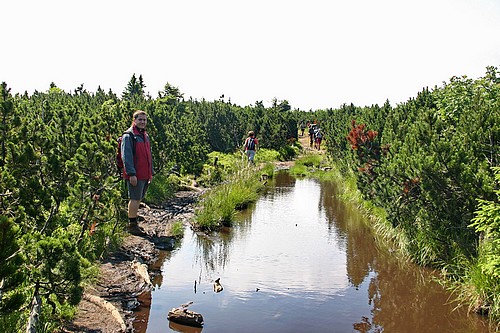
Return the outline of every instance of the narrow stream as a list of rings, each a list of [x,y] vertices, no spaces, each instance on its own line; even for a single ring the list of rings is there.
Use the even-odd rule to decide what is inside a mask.
[[[236,226],[212,236],[198,235],[187,229],[180,246],[171,252],[164,252],[160,261],[162,276],[154,281],[156,289],[143,300],[147,306],[139,314],[135,329],[139,332],[250,332],[383,332],[470,333],[489,332],[486,321],[476,315],[468,314],[465,309],[455,310],[449,294],[434,282],[431,272],[411,265],[398,263],[390,254],[377,249],[372,235],[357,212],[349,208],[336,198],[334,185],[310,179],[295,179],[281,172],[275,179],[275,186],[270,188],[253,207],[242,213]],[[187,327],[168,322],[167,314],[170,309],[188,301],[194,301],[189,308],[203,315],[205,323],[203,329]],[[218,277],[224,289],[219,293],[213,292],[213,281]]]

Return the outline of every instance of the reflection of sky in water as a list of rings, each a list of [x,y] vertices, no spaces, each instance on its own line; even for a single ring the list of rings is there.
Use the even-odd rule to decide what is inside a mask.
[[[235,247],[231,257],[232,263],[231,267],[238,267],[241,274],[247,277],[240,280],[278,293],[296,294],[292,291],[299,291],[298,297],[302,297],[307,292],[312,291],[316,293],[333,294],[335,290],[347,287],[345,254],[341,252],[335,238],[329,238],[329,231],[324,215],[318,211],[318,204],[320,197],[318,184],[310,181],[297,181],[296,185],[292,192],[282,195],[275,195],[271,200],[264,198],[257,203],[249,229],[246,233],[241,234],[240,246]]]
[[[440,325],[441,317],[435,314],[437,325],[427,318],[430,306],[437,306],[432,286],[415,284],[414,273],[405,269],[401,270],[379,253],[368,230],[359,223],[359,217],[332,199],[333,189],[313,180],[294,180],[265,193],[251,210],[240,215],[240,222],[224,232],[208,236],[193,234],[192,230],[187,230],[180,246],[163,265],[163,282],[153,293],[147,333],[170,331],[166,317],[168,310],[188,301],[194,301],[191,309],[203,314],[205,321],[203,332],[381,332],[396,327],[398,332],[414,332],[416,327],[425,332],[455,332],[454,328],[464,323],[452,322],[447,326]],[[217,294],[213,292],[212,281],[220,277],[224,290]],[[406,302],[404,296],[430,300],[418,305]],[[484,332],[464,326],[464,332]],[[447,297],[441,295],[438,302],[444,303]]]

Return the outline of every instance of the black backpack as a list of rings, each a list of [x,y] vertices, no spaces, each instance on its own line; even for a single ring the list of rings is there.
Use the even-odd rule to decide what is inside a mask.
[[[255,139],[253,138],[249,138],[249,140],[247,142],[247,150],[255,150]]]
[[[137,140],[137,136],[132,132],[134,131],[127,130],[117,140],[117,144],[116,163],[117,169],[120,176],[123,174],[124,166],[121,151],[121,146],[123,139],[123,135],[127,134],[131,135],[132,139],[132,149],[134,156],[135,154],[135,144]]]

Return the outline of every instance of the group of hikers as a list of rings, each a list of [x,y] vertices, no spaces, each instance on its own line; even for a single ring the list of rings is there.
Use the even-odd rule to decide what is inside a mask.
[[[117,158],[117,163],[118,167],[121,171],[121,176],[126,182],[129,200],[128,209],[129,231],[132,233],[140,232],[138,225],[138,221],[144,220],[138,214],[139,207],[146,194],[148,188],[154,174],[150,139],[146,131],[147,121],[147,115],[145,111],[138,110],[133,113],[131,126],[123,134],[119,140]],[[249,131],[244,143],[243,148],[249,164],[253,164],[258,142],[253,131]]]
[[[305,122],[303,120],[300,124],[301,136],[304,136],[304,132],[306,127],[308,128],[308,132],[310,140],[310,146],[312,149],[313,145],[315,149],[320,150],[321,142],[322,142],[323,134],[319,125],[316,121],[314,122],[309,121]]]

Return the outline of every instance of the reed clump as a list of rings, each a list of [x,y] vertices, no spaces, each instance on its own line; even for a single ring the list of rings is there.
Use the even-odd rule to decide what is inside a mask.
[[[321,170],[321,166],[324,165],[326,159],[325,155],[317,154],[308,154],[304,155],[295,161],[294,165],[291,167],[289,171],[292,176],[301,177],[305,176],[309,176],[317,170]]]
[[[244,209],[257,200],[260,192],[265,185],[266,181],[273,176],[274,168],[273,163],[267,163],[260,165],[249,165],[246,160],[238,157],[237,154],[218,154],[217,166],[208,166],[209,173],[213,175],[217,174],[218,183],[212,183],[210,189],[203,194],[195,211],[195,215],[193,225],[195,229],[206,231],[214,231],[226,226],[232,226],[234,222],[234,218],[237,211]],[[271,152],[267,152],[266,156],[275,156]],[[213,178],[208,175],[206,178]]]

